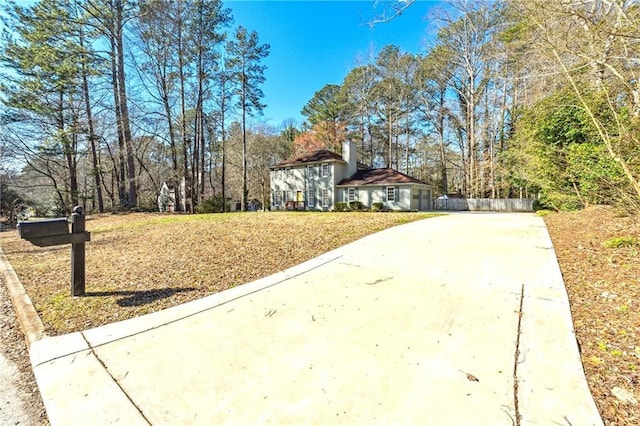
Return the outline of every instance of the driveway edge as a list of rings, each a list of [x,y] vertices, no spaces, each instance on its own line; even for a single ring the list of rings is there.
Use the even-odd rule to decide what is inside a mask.
[[[0,265],[7,289],[15,311],[17,320],[26,340],[27,348],[30,349],[32,343],[46,336],[44,326],[30,298],[12,266],[1,248],[0,249]]]

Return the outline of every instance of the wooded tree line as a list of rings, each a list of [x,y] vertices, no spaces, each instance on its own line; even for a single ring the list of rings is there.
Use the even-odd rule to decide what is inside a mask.
[[[264,80],[263,61],[270,47],[260,42],[256,33],[234,24],[230,11],[218,0],[42,0],[30,8],[11,5],[3,38],[2,129],[2,161],[21,165],[18,170],[5,170],[5,179],[16,183],[15,190],[35,203],[65,211],[80,201],[93,211],[154,207],[163,181],[178,187],[176,208],[190,212],[207,207],[223,210],[226,200],[238,200],[244,210],[251,198],[268,206],[268,167],[293,154],[325,147],[338,151],[344,138],[358,143],[359,161],[374,167],[390,167],[438,185],[441,193],[460,192],[468,197],[540,197],[541,204],[554,208],[575,208],[596,203],[618,203],[632,209],[640,208],[638,132],[640,109],[640,83],[636,75],[640,13],[632,0],[578,0],[571,2],[549,2],[542,0],[452,1],[433,11],[424,24],[436,29],[424,54],[410,54],[390,45],[359,61],[340,84],[328,84],[318,90],[301,111],[307,120],[301,127],[291,121],[276,129],[249,118],[263,109],[261,85]],[[379,26],[413,1],[392,3],[391,15],[381,16]]]
[[[407,54],[395,46],[387,46],[374,57],[353,69],[340,85],[328,85],[319,90],[303,110],[312,128],[296,140],[294,150],[326,145],[334,148],[345,136],[358,142],[362,161],[372,166],[393,168],[437,184],[441,193],[458,192],[471,197],[540,197],[540,202],[550,208],[575,208],[596,203],[619,203],[634,210],[639,207],[640,154],[637,133],[640,96],[637,76],[640,11],[633,1],[580,0],[569,2],[515,1],[453,1],[433,12],[428,22],[437,28],[433,45],[422,55]],[[380,16],[380,26],[411,5],[411,1],[392,3],[387,15]]]
[[[269,45],[260,43],[257,33],[240,26],[232,28],[233,18],[230,11],[218,0],[41,0],[31,7],[9,2],[3,35],[2,128],[3,159],[18,166],[16,183],[36,207],[61,214],[80,203],[95,211],[126,209],[154,209],[159,192],[164,182],[175,189],[175,206],[178,211],[193,212],[206,196],[223,199],[235,195],[245,208],[249,192],[248,118],[263,110],[261,84],[265,81],[263,60],[269,53]],[[240,139],[241,156],[230,172],[227,148],[231,138]],[[239,185],[233,180],[238,173],[241,177]],[[226,194],[231,186],[238,194]]]

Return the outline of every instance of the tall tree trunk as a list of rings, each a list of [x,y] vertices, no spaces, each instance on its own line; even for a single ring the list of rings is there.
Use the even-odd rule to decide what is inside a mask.
[[[121,105],[119,100],[120,92],[118,89],[116,44],[115,37],[111,34],[110,42],[111,48],[110,52],[112,85],[114,100],[114,108],[118,141],[118,155],[119,161],[116,170],[119,169],[119,172],[116,171],[115,175],[117,179],[118,194],[120,208],[127,207],[127,197],[124,180],[125,172],[125,157],[124,153],[125,149],[124,135],[122,126],[121,111]]]
[[[393,168],[393,146],[392,131],[392,122],[391,115],[390,112],[387,116],[387,121],[388,121],[387,125],[388,137],[388,151],[387,168]]]
[[[221,139],[220,145],[221,153],[221,186],[222,208],[223,212],[227,212],[226,205],[226,121],[227,99],[227,86],[228,80],[226,72],[225,70],[221,75],[220,88],[221,86],[220,97],[220,117]]]
[[[75,131],[70,140],[65,128],[64,117],[64,94],[61,90],[58,94],[58,108],[57,127],[62,139],[61,143],[63,147],[66,164],[69,175],[67,191],[70,198],[70,204],[74,206],[78,205],[77,165],[75,145],[73,139],[75,136]]]
[[[88,72],[86,64],[86,58],[83,54],[82,65],[82,81],[85,103],[85,107],[87,118],[88,136],[90,143],[92,162],[92,172],[94,179],[99,214],[104,212],[104,203],[102,191],[101,176],[100,178],[101,171],[98,165],[98,155],[96,145],[97,135],[95,134],[91,104],[88,80],[87,76]],[[81,28],[80,39],[80,47],[84,50],[84,35]]]
[[[247,210],[248,194],[248,187],[247,164],[247,149],[246,126],[246,90],[243,83],[242,90],[241,98],[242,106],[242,188],[241,211],[245,212]]]
[[[204,199],[205,181],[205,146],[206,144],[204,120],[204,89],[206,76],[205,65],[205,56],[204,36],[203,32],[206,25],[204,15],[203,4],[201,1],[198,5],[199,9],[198,14],[198,36],[197,81],[198,87],[197,91],[196,114],[196,121],[195,132],[199,150],[198,159],[198,185],[199,191],[196,195],[199,201]]]
[[[221,127],[221,194],[223,206],[223,212],[227,212],[226,203],[226,132],[224,120],[223,116]]]
[[[178,184],[180,175],[179,171],[178,156],[178,150],[176,142],[176,138],[172,113],[168,83],[165,72],[163,72],[159,69],[159,75],[165,76],[163,77],[161,85],[161,96],[164,109],[167,120],[169,143],[170,147],[171,165],[172,174],[169,179],[174,183],[175,196],[174,203],[174,208],[179,211],[181,203],[180,196],[178,189]]]
[[[198,132],[199,122],[198,112],[196,110],[196,114],[193,128],[194,132],[193,141],[193,147],[191,155],[191,172],[190,176],[192,184],[191,198],[192,202],[192,212],[195,212],[195,208],[198,204],[199,184],[200,181],[199,176],[200,171],[199,170],[200,160],[199,162],[200,148],[200,136]]]
[[[183,144],[183,168],[184,190],[184,212],[193,212],[192,205],[192,186],[189,167],[189,148],[190,142],[187,133],[185,81],[185,61],[184,42],[182,36],[183,25],[182,16],[183,10],[181,1],[178,1],[179,7],[177,11],[178,18],[177,27],[178,69],[179,67],[180,93],[181,129],[181,136]]]
[[[128,194],[127,207],[132,208],[137,206],[137,199],[136,176],[132,141],[127,102],[125,70],[124,64],[123,21],[123,7],[122,0],[115,0],[115,32],[118,70],[117,74],[118,82],[118,95],[120,106],[122,125],[123,138],[126,151],[128,188]]]
[[[410,119],[409,112],[407,112],[405,132],[405,149],[404,151],[405,173],[408,174],[410,173],[409,163],[410,155]]]
[[[178,153],[175,134],[173,113],[172,112],[170,97],[170,85],[166,61],[162,63],[158,60],[155,64],[159,82],[159,89],[163,107],[167,122],[170,151],[171,163],[172,170],[174,175],[174,179],[178,179],[178,171],[179,167],[178,162]]]
[[[199,189],[200,189],[199,200],[203,200],[205,196],[205,149],[206,145],[205,130],[204,115],[202,110],[200,116],[199,124],[199,128],[198,132],[200,136],[200,164],[199,168],[200,172],[200,176]]]
[[[468,171],[469,183],[469,191],[472,198],[477,197],[477,150],[475,132],[476,132],[475,125],[475,92],[471,84],[473,84],[473,80],[469,78],[469,86],[467,107],[466,111],[467,119],[466,127],[467,137],[468,160],[469,173]]]
[[[194,129],[194,141],[192,165],[192,179],[194,187],[193,196],[193,203],[195,207],[202,197],[204,189],[204,144],[203,121],[203,83],[204,73],[202,61],[202,53],[200,50],[198,53],[197,78],[197,92],[195,116]]]
[[[369,141],[369,145],[370,167],[373,167],[375,162],[375,151],[373,138],[371,130],[372,128],[372,122],[371,115],[367,114],[367,123],[366,130],[368,135]]]
[[[445,95],[446,89],[442,89],[439,93],[439,99],[438,132],[438,136],[440,156],[440,169],[442,182],[441,185],[442,194],[448,194],[448,182],[446,158],[445,141],[444,133],[445,129]]]

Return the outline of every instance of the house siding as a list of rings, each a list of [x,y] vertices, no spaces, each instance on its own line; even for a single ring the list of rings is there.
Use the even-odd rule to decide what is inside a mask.
[[[280,195],[280,204],[276,203],[277,199],[277,193],[282,194],[283,191],[290,191],[292,201],[303,201],[305,210],[322,211],[329,211],[334,209],[337,195],[335,189],[338,182],[345,178],[346,165],[339,162],[329,162],[327,163],[306,164],[297,166],[285,167],[273,169],[270,173],[270,182],[272,210],[281,210],[285,208],[285,201]],[[315,196],[315,201],[313,206],[309,206],[309,191],[312,191]],[[328,202],[325,207],[322,202],[322,191],[327,189],[327,198]],[[328,164],[328,176],[322,176],[322,164]]]
[[[427,187],[417,187],[409,185],[384,185],[380,186],[352,187],[347,186],[338,189],[339,201],[348,202],[348,192],[349,188],[355,188],[355,193],[356,201],[362,202],[365,207],[370,208],[376,203],[382,203],[385,208],[392,210],[413,210],[426,211],[431,210],[431,198],[432,190]],[[395,189],[396,197],[395,201],[386,201],[386,191],[388,186],[393,186]]]
[[[396,202],[387,201],[386,203],[389,208],[393,210],[410,210],[411,204],[411,187],[400,187],[396,186]]]
[[[377,169],[359,168],[356,158],[354,142],[344,142],[342,156],[327,150],[319,150],[284,161],[272,167],[270,175],[271,210],[285,210],[287,199],[299,203],[296,207],[300,209],[319,211],[334,211],[337,202],[348,202],[348,192],[350,188],[354,190],[356,200],[370,209],[374,203],[381,203],[388,210],[426,210],[431,208],[431,200],[432,188],[427,184],[409,176],[391,169]],[[387,201],[387,190],[390,186],[394,188],[394,201]],[[322,176],[323,166],[328,170],[327,176]],[[323,192],[326,192],[326,204],[323,203]],[[314,201],[313,205],[308,205],[311,197]]]

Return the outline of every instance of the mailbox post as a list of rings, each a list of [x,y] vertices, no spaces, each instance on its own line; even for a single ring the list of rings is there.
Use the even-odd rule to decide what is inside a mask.
[[[72,296],[83,296],[85,293],[85,242],[90,240],[90,233],[85,231],[85,218],[82,206],[75,206],[71,219],[71,234],[69,231],[69,223],[67,218],[58,218],[46,220],[34,221],[21,221],[18,225],[20,237],[29,241],[36,246],[43,247],[67,244],[71,244],[71,292]]]
[[[77,243],[72,242],[71,255],[71,290],[72,296],[83,296],[85,293],[85,240]],[[71,221],[71,234],[85,234],[85,218],[82,206],[76,206],[73,210]]]

